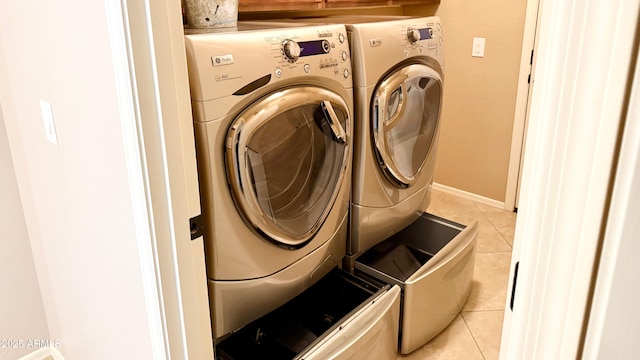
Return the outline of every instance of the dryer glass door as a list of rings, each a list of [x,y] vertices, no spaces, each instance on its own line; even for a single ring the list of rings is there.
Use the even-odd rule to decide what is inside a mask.
[[[442,97],[442,81],[440,75],[430,67],[422,64],[412,64],[401,68],[384,78],[379,84],[374,93],[372,105],[372,134],[378,161],[386,177],[400,187],[408,187],[412,185],[420,173],[427,158],[434,145],[439,119]]]
[[[335,201],[348,168],[350,153],[350,124],[347,105],[341,97],[334,93],[318,87],[295,87],[273,93],[257,101],[238,115],[228,131],[225,154],[227,174],[234,200],[245,220],[259,233],[271,241],[289,248],[299,248],[311,240],[326,219]]]

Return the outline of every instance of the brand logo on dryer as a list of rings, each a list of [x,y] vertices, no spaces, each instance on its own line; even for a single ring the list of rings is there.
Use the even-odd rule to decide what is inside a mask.
[[[215,67],[217,66],[230,65],[234,63],[233,55],[231,54],[225,54],[227,55],[212,56],[211,58],[213,66]]]

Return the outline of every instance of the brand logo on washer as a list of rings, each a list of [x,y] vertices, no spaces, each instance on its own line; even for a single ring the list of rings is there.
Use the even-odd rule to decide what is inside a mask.
[[[213,66],[215,67],[217,66],[230,65],[234,63],[233,55],[229,54],[225,54],[227,55],[213,56],[211,58]]]

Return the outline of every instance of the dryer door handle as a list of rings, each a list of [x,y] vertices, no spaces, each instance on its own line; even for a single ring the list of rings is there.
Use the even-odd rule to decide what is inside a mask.
[[[386,131],[386,128],[392,128],[397,125],[396,123],[399,119],[403,118],[406,107],[406,103],[407,93],[405,84],[399,84],[396,88],[385,91],[381,102],[380,109],[381,115],[383,116],[382,121]],[[392,101],[396,104],[391,111],[389,111],[391,107],[389,105]],[[395,102],[391,99],[395,99]]]
[[[347,136],[345,131],[341,125],[339,120],[331,103],[329,100],[324,100],[321,104],[321,106],[331,130],[339,143],[345,145]]]

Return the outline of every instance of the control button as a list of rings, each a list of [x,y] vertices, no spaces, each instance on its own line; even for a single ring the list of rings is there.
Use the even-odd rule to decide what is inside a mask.
[[[304,67],[304,69],[305,73],[309,73],[310,72],[310,68],[311,68],[309,64],[305,64]]]
[[[276,77],[280,78],[282,76],[283,72],[280,68],[276,68],[275,71],[275,73]]]
[[[288,39],[287,39],[282,42],[282,52],[284,56],[288,61],[292,63],[296,61],[299,57],[301,53],[301,51],[300,47],[298,43],[292,40]]]
[[[408,28],[407,31],[407,40],[408,38],[409,42],[414,43],[420,40],[421,38],[419,30],[411,28]]]
[[[345,61],[347,60],[348,56],[347,52],[345,51],[343,51],[342,54],[342,60]]]
[[[325,53],[329,53],[331,48],[329,41],[325,40],[323,40],[322,43],[322,48]]]
[[[343,76],[346,80],[349,77],[350,73],[348,69],[344,69],[343,72]]]
[[[424,48],[422,47],[424,46],[419,46],[419,52],[422,53],[423,53]]]
[[[340,33],[338,35],[338,39],[341,44],[344,43],[345,39],[345,38],[344,34]]]

